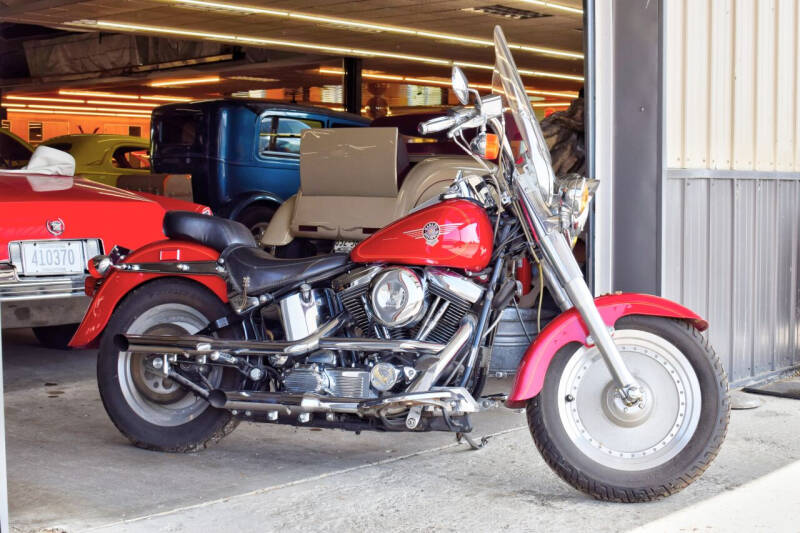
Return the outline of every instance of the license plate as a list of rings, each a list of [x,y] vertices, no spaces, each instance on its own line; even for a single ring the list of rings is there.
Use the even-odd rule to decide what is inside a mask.
[[[86,261],[84,257],[83,241],[65,241],[47,241],[21,242],[23,275],[32,275],[80,274],[84,272]]]

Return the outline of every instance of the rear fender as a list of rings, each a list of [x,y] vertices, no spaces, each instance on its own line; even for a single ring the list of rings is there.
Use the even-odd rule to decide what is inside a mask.
[[[164,277],[177,277],[194,280],[208,288],[224,302],[228,302],[226,282],[221,277],[213,275],[187,275],[144,273],[115,270],[104,279],[94,295],[90,305],[77,331],[70,342],[70,347],[85,347],[94,346],[116,307],[123,298],[135,288],[154,279]],[[163,240],[148,244],[138,249],[126,258],[122,263],[155,262],[168,262],[166,258],[170,258],[169,262],[175,262],[175,257],[183,261],[216,261],[220,254],[215,250],[195,243],[175,240]]]
[[[516,375],[515,382],[506,404],[510,408],[523,408],[528,400],[539,394],[542,388],[549,365],[556,353],[565,345],[576,342],[588,346],[586,342],[589,332],[576,309],[572,308],[558,316],[545,327],[526,351]],[[688,308],[666,299],[651,295],[632,293],[621,293],[601,296],[595,299],[595,303],[605,323],[611,327],[622,317],[632,315],[658,316],[685,320],[701,331],[707,330],[707,322]]]

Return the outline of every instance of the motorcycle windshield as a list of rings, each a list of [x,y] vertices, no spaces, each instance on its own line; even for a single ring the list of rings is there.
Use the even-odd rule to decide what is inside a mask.
[[[546,208],[551,199],[555,178],[551,163],[550,153],[520,77],[503,32],[500,26],[496,26],[494,32],[494,41],[496,58],[493,75],[493,93],[502,95],[514,119],[521,138],[520,157],[517,162],[519,171],[518,179],[522,188],[529,197],[540,199]]]

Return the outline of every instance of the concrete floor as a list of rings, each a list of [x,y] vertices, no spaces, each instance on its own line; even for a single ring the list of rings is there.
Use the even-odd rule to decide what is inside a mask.
[[[644,531],[800,530],[792,516],[800,503],[796,480],[800,474],[800,402],[764,397],[764,405],[755,410],[734,412],[728,438],[720,455],[702,479],[678,495],[654,504],[624,505],[595,502],[560,481],[543,462],[530,439],[522,414],[501,409],[475,418],[476,434],[495,434],[486,450],[471,452],[446,433],[411,434],[348,433],[245,424],[216,446],[199,454],[181,455],[143,451],[128,444],[107,418],[97,392],[94,375],[95,357],[92,351],[59,352],[40,348],[27,330],[5,330],[3,340],[11,524],[14,531],[238,531],[486,531],[614,531],[640,528]]]

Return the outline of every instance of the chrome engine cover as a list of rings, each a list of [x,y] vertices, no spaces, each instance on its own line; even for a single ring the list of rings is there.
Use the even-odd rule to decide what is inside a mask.
[[[377,396],[370,387],[370,375],[369,371],[347,368],[339,368],[327,367],[315,364],[299,365],[287,370],[284,375],[284,386],[287,392],[296,393],[303,393],[310,392],[329,395],[337,397],[356,398],[373,398]]]

